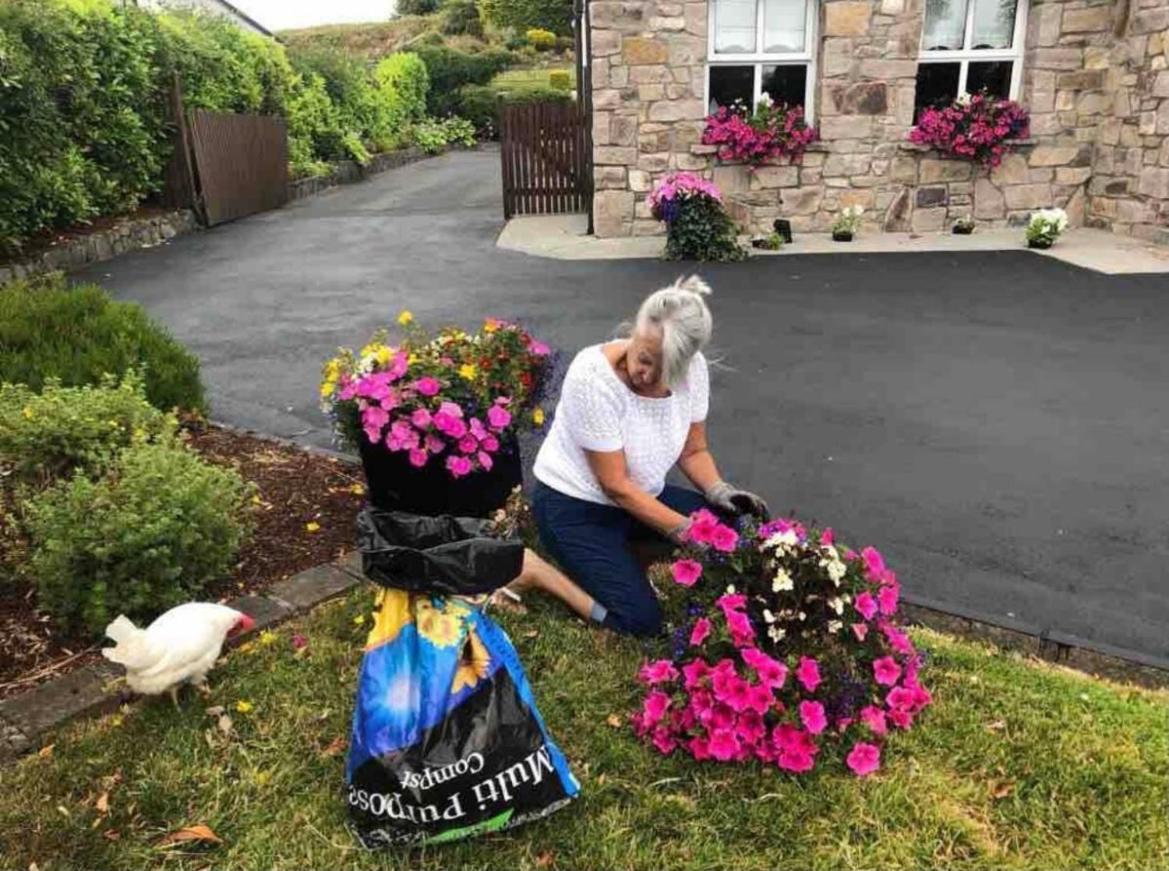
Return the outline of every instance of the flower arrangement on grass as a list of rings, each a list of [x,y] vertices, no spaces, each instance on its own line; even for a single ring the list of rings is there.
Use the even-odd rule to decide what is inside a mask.
[[[666,609],[673,627],[671,655],[645,664],[638,675],[647,688],[642,707],[631,719],[637,734],[663,754],[681,751],[700,761],[743,762],[754,759],[797,774],[813,769],[823,748],[840,746],[846,766],[860,777],[879,768],[882,746],[894,730],[908,730],[932,698],[918,678],[921,659],[907,635],[896,624],[900,587],[878,550],[868,547],[858,553],[835,542],[832,529],[816,530],[790,519],[777,519],[757,527],[750,520],[733,529],[705,510],[694,515],[687,541],[670,564]]]
[[[947,108],[926,108],[919,117],[917,124],[908,134],[911,142],[932,147],[944,153],[968,159],[991,167],[999,165],[1006,150],[1008,140],[1026,138],[1029,134],[1029,116],[1027,110],[1014,101],[998,99],[985,93],[972,95],[964,94]]]
[[[674,172],[660,178],[647,196],[647,202],[654,217],[667,224],[666,259],[675,260],[687,259],[718,262],[742,260],[747,254],[738,243],[734,225],[724,209],[721,192],[713,182],[691,172]]]
[[[807,126],[802,108],[773,102],[769,96],[764,94],[751,113],[740,99],[728,107],[720,107],[707,118],[701,143],[718,147],[718,157],[722,160],[745,161],[752,169],[784,158],[797,163],[808,146],[818,138],[815,128]]]
[[[1040,209],[1030,216],[1025,233],[1029,247],[1043,249],[1050,248],[1056,240],[1068,227],[1068,216],[1062,208]]]
[[[397,345],[387,344],[388,331],[380,330],[358,354],[346,348],[324,364],[321,391],[322,409],[333,418],[336,436],[343,445],[356,447],[360,439],[385,446],[390,452],[406,452],[411,466],[421,468],[436,460],[442,462],[451,476],[456,478],[491,469],[503,438],[524,426],[543,426],[544,413],[538,401],[552,350],[518,325],[493,318],[487,319],[478,333],[470,334],[450,326],[433,335],[416,325],[410,312],[402,312],[397,319],[405,334]]]

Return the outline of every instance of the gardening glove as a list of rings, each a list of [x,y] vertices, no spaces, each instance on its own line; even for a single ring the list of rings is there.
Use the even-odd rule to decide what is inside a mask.
[[[757,495],[748,491],[741,490],[726,482],[720,480],[706,490],[704,495],[708,503],[719,510],[736,516],[750,514],[762,520],[768,518],[768,507],[765,501]]]
[[[683,522],[667,532],[666,537],[675,544],[680,546],[686,543],[686,536],[693,522],[690,518],[686,518]]]

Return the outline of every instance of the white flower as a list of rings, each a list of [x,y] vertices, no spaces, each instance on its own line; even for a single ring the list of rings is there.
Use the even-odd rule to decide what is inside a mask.
[[[962,92],[957,98],[955,102],[961,106],[967,106],[971,101],[971,94],[967,92]]]
[[[802,621],[806,620],[806,613],[802,611],[801,610],[798,614],[798,618],[801,622]]]
[[[794,589],[794,583],[792,579],[785,569],[779,568],[773,580],[772,587],[773,592],[788,591]]]
[[[774,642],[780,642],[786,635],[786,631],[780,627],[772,626],[768,631],[769,638]]]
[[[764,619],[766,623],[774,623],[776,619],[773,613],[769,609],[764,609],[763,613]]]
[[[725,593],[732,596],[735,592],[735,588],[733,584],[729,585],[725,589]]]
[[[844,608],[844,603],[840,598],[836,597],[828,601],[829,607],[838,615],[842,615]]]
[[[776,533],[769,537],[764,543],[765,547],[777,548],[784,545],[795,545],[799,542],[796,534],[792,529],[787,531]]]
[[[839,555],[837,549],[832,545],[826,545],[822,547],[822,551],[832,560],[839,560]]]
[[[833,634],[839,632],[843,628],[843,624],[841,621],[833,620],[827,624],[828,631]]]
[[[839,586],[839,582],[843,579],[847,571],[847,567],[844,562],[837,560],[830,563],[827,567],[829,578],[833,581],[834,585]]]

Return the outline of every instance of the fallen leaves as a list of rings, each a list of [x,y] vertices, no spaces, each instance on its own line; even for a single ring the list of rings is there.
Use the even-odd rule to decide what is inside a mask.
[[[548,868],[553,866],[555,861],[555,855],[553,851],[544,851],[537,855],[535,863],[537,868]]]
[[[166,835],[154,845],[158,848],[164,848],[183,843],[196,842],[218,844],[222,844],[222,839],[218,836],[206,825],[198,824],[199,825],[188,826]]]
[[[320,755],[327,758],[336,756],[344,751],[347,746],[347,742],[344,737],[338,736],[327,746],[320,752]]]
[[[103,792],[97,799],[95,803],[95,808],[99,814],[106,815],[109,813],[109,792]]]
[[[55,744],[48,744],[39,750],[37,754],[40,759],[51,759],[53,755]]]
[[[314,521],[311,521],[305,524],[305,528],[308,533],[315,533],[319,532],[321,528],[320,524]]]
[[[614,713],[608,716],[606,720],[607,725],[613,728],[622,728],[624,721],[621,715]]]
[[[1015,783],[1012,781],[1000,781],[996,782],[992,782],[991,796],[996,800],[1001,800],[1010,796],[1015,791]]]

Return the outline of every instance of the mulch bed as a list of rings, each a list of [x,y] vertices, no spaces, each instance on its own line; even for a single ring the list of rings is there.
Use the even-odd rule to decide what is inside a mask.
[[[255,531],[241,551],[234,575],[210,586],[200,598],[209,602],[262,592],[270,585],[314,566],[336,559],[354,547],[354,520],[365,496],[360,465],[214,426],[191,431],[191,446],[211,462],[233,466],[258,488]],[[101,642],[55,635],[49,618],[36,610],[35,589],[18,581],[7,589],[0,589],[0,698],[16,695],[42,682],[98,659]]]

